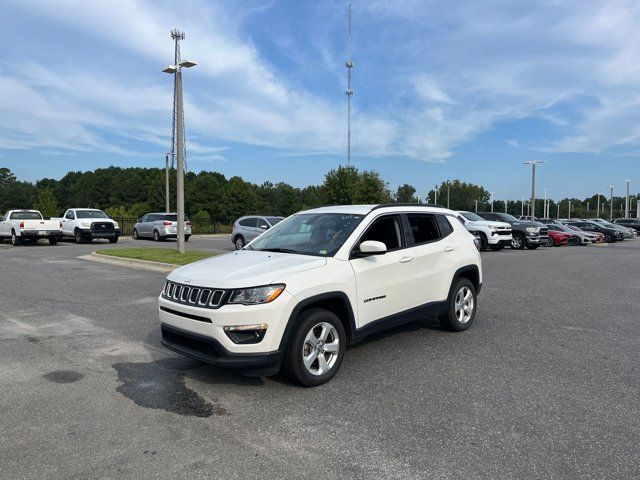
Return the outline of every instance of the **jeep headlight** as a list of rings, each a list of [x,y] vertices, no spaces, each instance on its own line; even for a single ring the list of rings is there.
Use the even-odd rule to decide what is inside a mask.
[[[532,233],[536,233],[540,230],[539,229],[538,227],[527,227],[526,230],[527,232]]]
[[[229,304],[236,304],[253,305],[273,302],[285,289],[285,284],[276,284],[272,285],[233,290],[228,301]]]

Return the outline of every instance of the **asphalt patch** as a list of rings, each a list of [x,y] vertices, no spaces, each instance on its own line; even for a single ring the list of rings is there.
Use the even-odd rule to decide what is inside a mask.
[[[85,376],[81,373],[69,370],[56,370],[43,375],[42,377],[51,382],[55,383],[64,384],[73,383],[78,381]]]
[[[181,359],[166,359],[145,363],[118,363],[111,365],[118,372],[118,379],[121,383],[116,390],[140,406],[145,408],[158,409],[184,416],[207,417],[214,415],[226,415],[227,410],[218,405],[207,401],[185,385],[184,378],[186,370],[180,368]]]

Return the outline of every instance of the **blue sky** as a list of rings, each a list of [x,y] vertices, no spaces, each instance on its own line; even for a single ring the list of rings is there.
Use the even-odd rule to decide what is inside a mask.
[[[4,39],[0,47],[0,165],[10,167],[21,179],[60,178],[69,170],[89,170],[105,166],[162,166],[170,139],[172,80],[160,70],[172,60],[171,28],[177,27],[187,32],[181,55],[199,63],[184,74],[188,161],[190,170],[215,170],[259,183],[285,181],[297,186],[321,183],[325,172],[346,161],[346,1],[142,1],[4,0],[0,25]],[[421,196],[435,184],[449,178],[481,183],[499,198],[519,198],[529,194],[530,171],[522,162],[533,159],[548,160],[539,170],[539,187],[548,189],[552,197],[587,196],[615,183],[621,192],[624,178],[640,179],[640,3],[633,1],[506,1],[353,0],[353,50],[354,69],[353,162],[358,168],[378,170],[393,188],[402,183],[414,184]]]

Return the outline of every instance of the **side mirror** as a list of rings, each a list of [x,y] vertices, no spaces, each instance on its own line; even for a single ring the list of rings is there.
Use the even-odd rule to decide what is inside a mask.
[[[384,255],[387,251],[387,246],[382,242],[369,240],[361,243],[359,247],[360,252],[363,256],[380,255]]]
[[[267,226],[269,225],[264,224],[260,225],[260,228],[264,230],[266,230],[270,227]]]

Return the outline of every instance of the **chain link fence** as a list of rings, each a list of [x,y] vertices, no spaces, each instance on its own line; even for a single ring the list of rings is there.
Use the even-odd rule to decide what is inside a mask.
[[[216,221],[211,218],[199,218],[195,220],[191,219],[192,227],[192,234],[230,234],[232,229],[231,225],[221,223]],[[116,217],[114,219],[120,226],[122,236],[131,236],[133,232],[133,228],[138,219],[134,218],[128,218]]]

